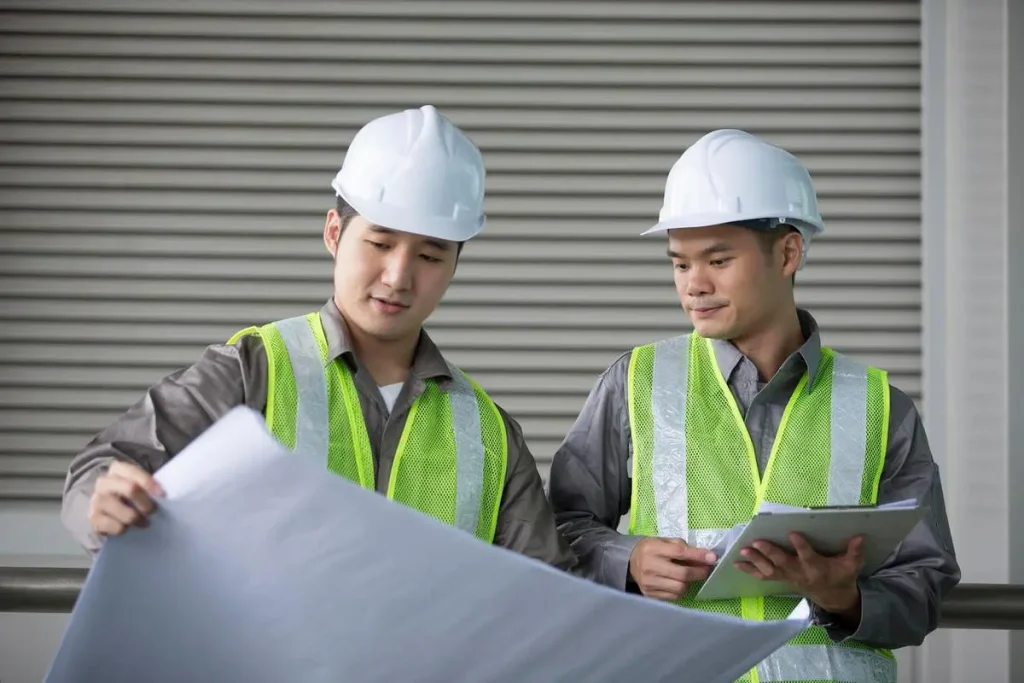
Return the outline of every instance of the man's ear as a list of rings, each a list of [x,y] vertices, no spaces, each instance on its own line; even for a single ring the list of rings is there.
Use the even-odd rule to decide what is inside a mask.
[[[336,258],[338,246],[342,231],[341,221],[340,216],[335,209],[331,209],[327,213],[323,235],[324,243],[328,251],[332,256],[332,258]]]
[[[803,236],[799,231],[794,229],[779,240],[779,246],[781,247],[782,263],[782,273],[784,277],[789,278],[793,277],[799,268],[801,264],[804,246]]]

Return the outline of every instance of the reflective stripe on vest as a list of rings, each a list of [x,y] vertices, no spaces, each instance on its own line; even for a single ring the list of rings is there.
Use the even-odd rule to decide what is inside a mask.
[[[448,391],[441,390],[435,381],[427,380],[423,394],[412,404],[393,460],[387,496],[490,542],[493,538],[505,479],[507,459],[507,438],[503,418],[485,392],[456,367],[448,363],[452,379]],[[232,341],[246,334],[257,334],[263,339],[268,358],[267,422],[272,433],[294,452],[326,464],[333,471],[370,490],[375,489],[373,458],[359,397],[345,361],[327,362],[327,345],[318,313],[241,331]]]
[[[305,317],[295,317],[275,323],[276,330],[285,345],[297,389],[295,403],[295,428],[294,451],[319,462],[328,462],[329,427],[327,382],[321,350],[308,322]],[[275,368],[281,366],[275,362]]]
[[[762,683],[789,683],[795,681],[840,681],[844,683],[858,683],[895,682],[897,673],[895,658],[871,650],[821,645],[787,645],[777,650],[756,666],[757,679]]]
[[[720,543],[735,524],[749,521],[762,500],[794,505],[853,505],[875,503],[887,439],[888,413],[888,384],[886,374],[823,348],[821,367],[812,387],[804,374],[783,414],[763,478],[759,472],[753,445],[734,397],[719,369],[710,341],[692,334],[634,349],[629,365],[628,403],[633,445],[633,495],[630,528],[632,534],[683,538],[696,547],[711,548]],[[780,649],[744,678],[751,681],[895,681],[895,661],[890,652],[856,644],[833,645],[822,628],[811,627]],[[680,605],[757,620],[785,618],[797,602],[785,597],[695,601],[700,585],[692,585]]]
[[[480,410],[475,392],[466,377],[456,368],[449,363],[448,367],[455,384],[448,392],[451,406],[452,423],[456,452],[455,460],[456,464],[455,482],[456,490],[454,526],[475,533],[478,522],[483,497],[485,448],[481,429]]]

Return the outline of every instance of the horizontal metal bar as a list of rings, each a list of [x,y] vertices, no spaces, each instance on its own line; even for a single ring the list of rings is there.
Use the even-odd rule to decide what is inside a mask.
[[[71,611],[81,589],[87,570],[82,568],[0,567],[0,612],[34,612],[67,613]],[[994,630],[1024,630],[1024,585],[988,584],[961,584],[952,591],[944,603],[939,628]]]
[[[943,603],[939,628],[960,629],[1013,630],[1024,630],[1024,584],[961,584],[954,588]]]
[[[32,567],[0,567],[0,612],[71,612],[83,584],[87,570],[82,568]]]

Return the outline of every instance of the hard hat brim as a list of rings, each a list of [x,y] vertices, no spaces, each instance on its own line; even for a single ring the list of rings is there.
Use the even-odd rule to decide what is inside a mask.
[[[336,193],[360,215],[373,224],[383,228],[453,242],[465,242],[480,234],[486,221],[486,215],[481,213],[475,221],[457,220],[445,217],[414,215],[397,207],[368,200],[345,192],[341,183],[336,180],[332,185]]]
[[[824,229],[820,223],[813,223],[806,220],[788,217],[783,215],[773,216],[765,216],[763,212],[747,214],[725,214],[719,213],[697,214],[683,217],[669,218],[662,221],[640,234],[644,236],[663,234],[676,229],[686,229],[703,228],[768,218],[776,219],[782,222],[791,223],[811,238],[822,233]]]

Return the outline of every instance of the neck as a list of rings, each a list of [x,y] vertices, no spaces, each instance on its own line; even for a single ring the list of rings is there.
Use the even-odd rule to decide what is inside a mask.
[[[758,330],[743,337],[730,340],[739,351],[753,362],[762,381],[769,381],[778,371],[786,360],[802,346],[805,341],[795,306],[789,308],[783,313]]]
[[[366,332],[351,324],[342,312],[345,319],[350,342],[354,352],[379,387],[405,382],[411,368],[419,338],[419,334],[397,339],[382,339]]]

